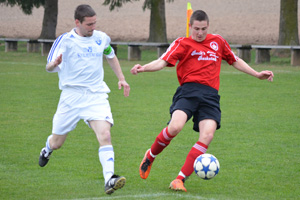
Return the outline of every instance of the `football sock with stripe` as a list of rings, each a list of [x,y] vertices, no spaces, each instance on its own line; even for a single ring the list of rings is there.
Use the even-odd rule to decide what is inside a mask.
[[[168,127],[165,127],[156,138],[153,144],[152,145],[150,150],[147,156],[147,157],[152,163],[156,156],[157,155],[162,152],[164,148],[166,148],[174,137],[175,136],[171,136],[168,131]]]
[[[194,171],[193,166],[195,159],[199,156],[203,154],[207,151],[208,146],[198,141],[199,142],[196,142],[188,154],[185,162],[178,176],[177,175],[177,179],[181,179],[182,180],[191,175],[193,172]]]
[[[52,135],[51,135],[49,136],[48,137],[46,143],[46,149],[45,147],[46,153],[45,157],[46,156],[49,156],[47,155],[53,151],[50,146],[50,140],[52,137]]]
[[[99,159],[103,169],[103,174],[105,181],[105,185],[114,173],[114,155],[113,146],[111,145],[100,146],[98,153],[99,155]]]

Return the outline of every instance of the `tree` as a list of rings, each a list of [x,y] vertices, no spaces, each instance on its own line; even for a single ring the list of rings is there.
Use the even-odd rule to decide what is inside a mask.
[[[163,42],[167,43],[166,21],[165,14],[165,0],[152,0],[149,6],[150,10],[151,8],[149,34],[148,42]]]
[[[297,8],[298,0],[281,0],[280,3],[280,18],[279,37],[278,44],[281,45],[299,45],[298,26],[298,19]]]
[[[149,0],[145,0],[143,6],[143,11],[147,8],[151,10],[150,18],[149,35],[148,42],[163,42],[167,43],[166,19],[165,16],[165,0]],[[123,4],[128,2],[132,2],[132,0],[106,0],[103,4],[104,5],[109,5],[110,12],[111,11],[115,9],[115,7],[120,8]],[[166,0],[168,2],[173,2],[173,0]],[[134,1],[140,1],[138,0],[133,0]]]
[[[58,0],[45,0],[45,2],[44,9],[45,7],[44,13],[42,29],[41,34],[39,37],[39,38],[46,39],[55,39],[56,37],[57,16],[58,14]]]
[[[0,0],[0,4],[5,4],[6,6],[10,6],[12,7],[16,5],[20,7],[24,13],[28,15],[32,14],[32,10],[34,6],[35,7],[39,8],[39,7],[44,5],[45,1],[46,0]]]
[[[56,37],[55,33],[56,33],[57,18],[58,8],[58,0],[0,0],[0,4],[4,4],[7,6],[11,6],[11,7],[16,5],[20,7],[24,13],[28,15],[32,14],[32,10],[34,7],[38,8],[41,6],[45,7],[41,34],[38,38],[45,39],[55,39]]]

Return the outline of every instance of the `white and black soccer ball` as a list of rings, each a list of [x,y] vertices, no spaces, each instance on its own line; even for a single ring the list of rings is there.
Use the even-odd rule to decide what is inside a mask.
[[[194,170],[197,175],[201,178],[207,180],[211,179],[217,175],[220,169],[220,165],[218,159],[214,156],[211,154],[206,154],[203,154],[197,157],[194,162]]]

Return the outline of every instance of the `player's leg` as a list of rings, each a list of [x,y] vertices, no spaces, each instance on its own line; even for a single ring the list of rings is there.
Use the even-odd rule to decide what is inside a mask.
[[[182,168],[180,173],[177,178],[182,179],[182,180],[189,176],[193,173],[193,164],[195,160],[199,155],[204,154],[207,150],[208,147],[212,140],[217,127],[217,123],[214,120],[210,119],[206,119],[199,122],[199,139],[194,145],[191,149],[187,156],[186,160]]]
[[[181,110],[177,110],[173,112],[172,117],[168,126],[163,129],[156,138],[150,149],[146,151],[145,155],[140,165],[140,174],[141,178],[146,179],[148,176],[150,172],[152,165],[153,162],[156,156],[164,150],[170,143],[173,138],[181,131],[185,124],[187,120],[187,114]]]
[[[213,138],[217,125],[216,121],[211,119],[206,119],[199,122],[199,131],[200,129],[199,139],[194,145],[191,149],[187,156],[184,164],[176,179],[170,183],[170,189],[178,191],[186,191],[184,184],[185,179],[193,173],[194,169],[193,170],[193,165],[195,160],[199,155],[204,154],[207,150],[207,149]]]
[[[59,149],[63,144],[66,139],[67,135],[68,134],[62,135],[58,135],[53,133],[53,134],[48,137],[46,142],[46,146],[41,150],[39,160],[39,165],[42,167],[44,167],[48,162],[53,151],[54,150]]]
[[[66,139],[68,133],[74,129],[80,119],[79,114],[79,110],[76,106],[79,100],[82,95],[71,91],[62,91],[57,109],[55,114],[53,118],[52,133],[54,133],[47,138],[46,145],[41,151],[39,159],[39,164],[42,168],[48,163],[50,156],[53,150],[59,149],[63,144]]]
[[[199,139],[198,141],[208,146],[211,142],[213,140],[214,134],[217,128],[217,122],[215,120],[211,119],[206,119],[199,122]]]
[[[185,191],[184,184],[185,179],[193,173],[193,164],[196,158],[200,155],[206,152],[207,149],[213,138],[216,129],[220,128],[221,112],[219,103],[220,97],[217,90],[207,86],[199,84],[192,83],[187,85],[186,86],[185,91],[191,91],[192,98],[190,98],[189,104],[185,104],[185,108],[188,108],[187,111],[190,110],[193,114],[194,130],[198,132],[199,130],[199,138],[197,142],[193,146],[189,152],[186,158],[185,162],[180,171],[176,179],[171,182],[170,189],[176,190]]]
[[[199,94],[197,98],[199,102],[199,106],[194,112],[193,118],[194,124],[194,130],[199,132],[199,138],[198,140],[191,149],[187,156],[186,160],[177,178],[183,180],[189,176],[193,173],[193,164],[195,159],[200,155],[205,153],[209,145],[213,139],[215,131],[220,127],[221,116],[221,112],[219,103],[220,97],[215,89],[209,87],[205,87],[201,86],[202,90],[199,90]]]
[[[114,191],[123,187],[126,181],[125,177],[116,175],[114,173],[114,152],[113,147],[111,141],[111,132],[110,134],[111,125],[112,124],[107,121],[103,120],[91,120],[93,121],[89,121],[89,124],[95,133],[100,146],[98,151],[99,159],[103,169],[103,174],[105,181],[105,191],[108,195],[109,194],[113,193]]]
[[[66,139],[68,132],[72,131],[76,126],[78,122],[80,119],[78,115],[78,109],[74,108],[68,104],[67,105],[67,100],[61,98],[56,112],[53,118],[53,123],[52,132],[53,134],[48,137],[46,143],[46,145],[41,151],[39,159],[39,164],[42,168],[43,167],[48,163],[50,156],[53,151],[54,150],[58,149],[62,146]]]
[[[89,122],[91,128],[92,128],[96,135],[97,139],[99,143],[99,149],[98,151],[100,163],[102,164],[103,171],[103,175],[105,180],[105,183],[107,183],[114,173],[114,152],[113,147],[111,142],[111,138],[110,131],[111,125],[109,122],[102,120],[94,120]]]
[[[169,125],[160,132],[155,141],[152,145],[151,148],[151,152],[154,157],[163,151],[163,149],[167,147],[170,143],[173,138],[181,131],[185,124],[187,120],[187,114],[184,112],[180,110],[177,110],[173,112]],[[149,157],[150,161],[153,161],[153,159]]]
[[[47,149],[48,147],[52,150],[56,150],[60,148],[64,143],[67,137],[67,134],[62,135],[58,135],[54,133],[48,137],[50,139],[47,139],[46,145]]]

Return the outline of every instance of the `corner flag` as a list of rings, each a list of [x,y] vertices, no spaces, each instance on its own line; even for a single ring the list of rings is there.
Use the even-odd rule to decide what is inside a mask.
[[[186,37],[189,37],[189,24],[190,18],[193,12],[191,5],[191,4],[189,1],[187,4],[187,15],[186,30]]]

